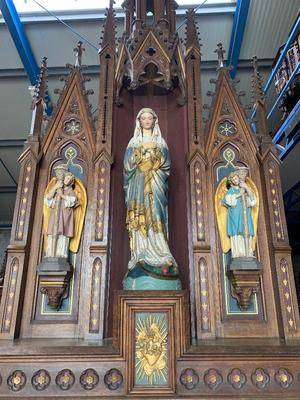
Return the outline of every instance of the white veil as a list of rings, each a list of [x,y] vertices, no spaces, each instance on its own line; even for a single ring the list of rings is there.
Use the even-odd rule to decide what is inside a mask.
[[[142,129],[140,123],[140,118],[143,113],[149,113],[153,115],[154,119],[154,126],[152,132],[152,140],[163,146],[167,147],[165,140],[162,137],[160,129],[158,122],[158,118],[157,115],[153,109],[149,108],[142,108],[137,115],[136,119],[136,123],[135,127],[134,134],[128,145],[128,147],[135,147],[140,144],[143,140],[143,136]]]

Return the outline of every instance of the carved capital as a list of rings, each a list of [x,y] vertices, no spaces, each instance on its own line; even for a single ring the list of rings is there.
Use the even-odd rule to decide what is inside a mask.
[[[254,271],[238,270],[229,271],[229,278],[231,282],[232,292],[233,297],[235,297],[241,310],[244,311],[248,309],[251,303],[253,294],[258,292],[260,281],[260,277],[263,271],[259,270]]]
[[[58,283],[50,282],[43,282],[43,280],[40,284],[40,289],[41,293],[46,295],[48,300],[47,304],[48,304],[50,308],[54,310],[58,310],[60,309],[63,298],[67,298],[64,295],[67,290],[67,283],[63,282],[56,282]]]
[[[73,268],[66,259],[53,257],[45,257],[39,265],[38,268],[39,282],[40,292],[47,296],[47,303],[50,308],[57,311],[60,309],[63,300],[69,296],[69,291],[70,283],[72,275]]]

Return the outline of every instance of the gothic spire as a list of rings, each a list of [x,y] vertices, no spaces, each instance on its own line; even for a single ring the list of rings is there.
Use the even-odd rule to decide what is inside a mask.
[[[197,23],[195,20],[195,13],[194,9],[188,9],[186,13],[186,48],[187,50],[192,47],[196,48],[200,50],[200,46],[197,29]]]
[[[47,58],[43,56],[41,64],[40,71],[34,91],[32,105],[32,116],[31,127],[29,135],[30,140],[38,140],[42,133],[43,120],[46,108],[45,97],[48,96],[47,91]]]
[[[252,63],[253,67],[252,83],[252,87],[255,104],[254,104],[256,127],[256,132],[260,141],[260,150],[262,154],[266,152],[269,148],[273,146],[271,137],[268,131],[268,125],[266,115],[265,105],[265,101],[263,89],[263,81],[258,69],[257,57],[253,55],[253,59]]]
[[[104,26],[103,35],[101,43],[101,49],[102,49],[107,45],[111,46],[114,50],[116,45],[115,42],[115,33],[116,35],[115,28],[116,26],[115,21],[115,12],[113,6],[114,1],[110,0],[109,8],[106,11],[106,20]]]
[[[44,101],[46,89],[47,89],[47,57],[43,57],[42,60],[39,74],[37,80],[37,82],[35,86],[33,98],[33,105],[32,103],[33,108],[35,107],[37,102],[41,99]]]
[[[253,70],[252,81],[253,93],[255,101],[255,102],[259,101],[262,103],[264,103],[264,95],[262,85],[262,78],[258,70],[258,66],[257,61],[258,61],[257,56],[253,56],[252,60]]]

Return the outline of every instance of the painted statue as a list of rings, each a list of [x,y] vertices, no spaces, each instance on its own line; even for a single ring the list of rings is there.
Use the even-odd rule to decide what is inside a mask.
[[[81,181],[77,178],[63,165],[60,165],[54,169],[56,176],[51,179],[46,189],[44,197],[44,228],[45,238],[44,243],[46,257],[68,258],[70,251],[76,253],[78,250],[84,219],[86,208],[86,191]]]
[[[221,181],[217,189],[215,199],[215,205],[222,248],[224,254],[231,250],[231,259],[244,258],[254,258],[254,254],[256,238],[257,224],[259,201],[258,192],[254,183],[247,175],[249,170],[244,167],[238,167],[225,178]]]
[[[170,172],[170,159],[168,147],[161,134],[156,113],[152,109],[144,108],[137,115],[134,134],[127,147],[124,159],[124,184],[126,211],[126,226],[129,233],[131,256],[128,266],[128,272],[124,282],[124,289],[139,289],[134,282],[136,278],[144,276],[143,284],[151,282],[151,277],[157,280],[162,279],[175,279],[177,284],[172,288],[179,288],[180,282],[178,278],[178,266],[169,249],[167,237],[167,202],[168,180]],[[154,286],[150,289],[162,289],[166,288],[162,282],[152,282]],[[127,285],[130,280],[130,286]]]

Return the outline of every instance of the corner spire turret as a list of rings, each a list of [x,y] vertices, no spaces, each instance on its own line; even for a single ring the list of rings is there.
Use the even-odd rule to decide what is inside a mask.
[[[263,155],[270,147],[274,147],[271,137],[268,131],[268,125],[266,115],[265,105],[265,101],[263,89],[263,81],[261,76],[258,70],[258,61],[257,56],[253,56],[252,61],[253,68],[252,83],[252,88],[254,100],[254,108],[256,116],[256,132],[259,138],[260,142],[260,151]]]
[[[253,69],[252,82],[253,92],[254,98],[256,102],[259,101],[264,104],[264,95],[262,85],[262,78],[258,70],[258,60],[257,56],[253,56],[252,61]]]
[[[38,101],[38,99],[43,98],[44,98],[47,86],[47,57],[43,57],[41,63],[40,71],[35,88],[34,97],[35,101]]]
[[[47,88],[47,57],[43,57],[41,64],[40,71],[34,91],[32,105],[32,117],[30,133],[29,134],[31,138],[36,138],[38,139],[41,134],[44,115],[45,110],[46,106],[45,99]]]
[[[108,45],[115,49],[116,44],[115,41],[115,33],[116,35],[115,28],[116,27],[115,20],[115,12],[113,6],[114,1],[110,0],[109,8],[106,11],[106,20],[104,25],[102,41],[101,42],[101,50]]]
[[[194,9],[188,9],[186,13],[186,49],[188,53],[189,49],[193,47],[200,50],[200,46],[197,29],[197,23],[195,20],[195,13]]]

